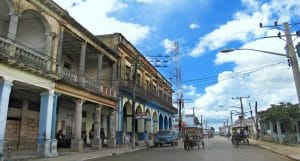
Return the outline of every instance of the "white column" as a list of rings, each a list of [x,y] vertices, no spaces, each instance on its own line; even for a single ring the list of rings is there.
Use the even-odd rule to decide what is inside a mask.
[[[280,145],[282,142],[283,144],[283,140],[282,136],[283,138],[281,131],[281,126],[280,121],[276,121],[277,131],[277,137],[279,140]]]
[[[40,109],[39,120],[39,128],[37,141],[38,147],[37,151],[37,155],[41,157],[46,157],[53,156],[53,154],[51,152],[51,139],[52,121],[53,107],[54,95],[54,91],[49,91],[41,93]]]
[[[0,123],[0,153],[3,153],[4,143],[5,143],[4,139],[5,135],[6,125],[8,109],[9,100],[11,91],[12,83],[12,81],[5,80],[1,83],[0,84]]]

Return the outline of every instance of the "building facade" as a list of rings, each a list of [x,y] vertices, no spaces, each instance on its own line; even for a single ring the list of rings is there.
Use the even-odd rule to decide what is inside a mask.
[[[116,109],[118,101],[115,85],[113,81],[117,75],[117,68],[118,58],[117,54],[76,21],[63,9],[51,0],[30,1],[22,0],[0,0],[0,122],[0,154],[7,145],[11,145],[14,149],[37,149],[37,156],[58,156],[57,145],[61,141],[73,151],[82,151],[84,144],[89,144],[92,148],[100,149],[105,141],[105,145],[114,147],[116,143]],[[57,131],[63,133],[63,138],[57,140]],[[93,131],[94,137],[90,140],[88,136],[89,131]],[[100,134],[101,128],[105,135],[105,140],[101,139]]]
[[[138,142],[143,142],[145,133],[152,138],[151,136],[161,130],[167,130],[172,129],[173,114],[177,114],[177,109],[172,106],[172,92],[171,83],[165,79],[145,57],[122,35],[118,33],[114,33],[116,34],[104,35],[97,37],[104,42],[119,54],[117,75],[116,82],[118,85],[118,95],[119,101],[117,110],[118,114],[117,121],[117,143],[120,144],[124,143],[125,135],[127,134],[132,135],[132,111],[135,111],[135,132],[136,136],[134,136]],[[132,110],[133,98],[133,88],[135,88],[135,105],[134,110]],[[134,85],[134,68],[137,67],[136,74],[136,85]],[[137,117],[142,115],[146,117]]]

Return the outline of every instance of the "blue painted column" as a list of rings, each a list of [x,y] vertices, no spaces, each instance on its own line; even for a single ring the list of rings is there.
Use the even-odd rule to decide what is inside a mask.
[[[7,118],[8,108],[10,93],[11,93],[12,81],[5,80],[1,83],[0,84],[0,123],[0,153],[3,153],[4,143],[5,143],[4,139],[5,135],[6,125]]]
[[[47,91],[49,92],[45,92],[41,93],[40,109],[39,118],[39,128],[37,142],[37,155],[41,157],[49,157],[54,156],[51,152],[51,139],[52,117],[53,111],[54,95],[53,91]]]
[[[59,93],[55,93],[54,95],[53,102],[53,107],[52,122],[51,139],[51,148],[50,150],[52,155],[54,156],[58,156],[57,147],[56,131],[57,127],[55,126],[57,126],[56,121],[57,123],[57,115],[58,98],[60,95]]]

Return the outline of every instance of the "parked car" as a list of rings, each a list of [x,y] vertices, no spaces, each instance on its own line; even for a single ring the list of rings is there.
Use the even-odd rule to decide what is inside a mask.
[[[179,137],[178,132],[171,130],[167,130],[165,131],[161,131],[157,132],[157,133],[154,138],[154,146],[157,147],[158,147],[158,145],[162,147],[164,143],[165,144],[171,144],[171,146],[176,146],[178,145],[178,141]]]

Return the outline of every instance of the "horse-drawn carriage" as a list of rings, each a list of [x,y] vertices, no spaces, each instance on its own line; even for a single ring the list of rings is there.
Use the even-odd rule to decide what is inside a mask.
[[[200,144],[204,150],[204,135],[203,130],[202,128],[194,127],[185,127],[184,129],[183,127],[184,141],[184,149],[186,150],[193,149],[193,147],[198,147],[196,148],[200,149]]]
[[[232,130],[232,138],[231,140],[233,145],[235,145],[235,147],[238,147],[240,144],[241,143],[249,145],[249,134],[248,127],[233,127]]]

